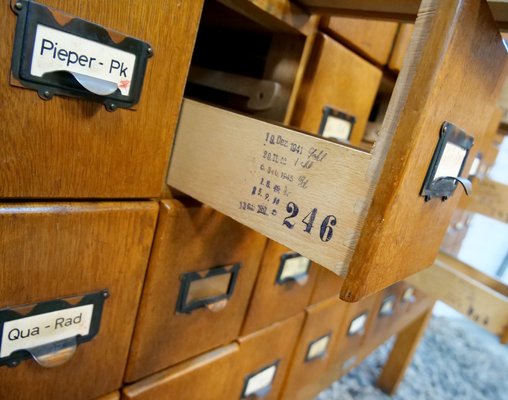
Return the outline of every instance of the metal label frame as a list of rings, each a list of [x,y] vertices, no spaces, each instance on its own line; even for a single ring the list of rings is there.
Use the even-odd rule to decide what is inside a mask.
[[[277,359],[276,361],[269,364],[249,374],[244,378],[244,382],[243,387],[241,393],[241,399],[245,399],[251,397],[251,396],[262,397],[269,393],[271,390],[274,379],[275,380],[279,365],[281,359]],[[249,380],[259,374],[268,369],[273,367],[275,365],[275,371],[272,380],[270,384],[260,389],[259,391],[246,396],[246,391],[248,386]]]
[[[190,313],[196,309],[203,308],[210,304],[226,299],[228,299],[232,296],[237,279],[239,271],[242,265],[241,263],[236,263],[234,264],[214,267],[203,271],[193,271],[182,274],[180,278],[181,284],[176,306],[176,312],[181,313]],[[224,274],[231,274],[231,276],[227,291],[223,294],[207,298],[193,301],[189,303],[187,301],[187,297],[189,293],[190,285],[195,281]]]
[[[329,106],[325,106],[323,109],[323,114],[318,131],[318,136],[323,136],[323,135],[329,115],[330,116],[349,122],[351,124],[349,133],[347,138],[340,140],[335,138],[329,137],[325,138],[331,140],[338,142],[342,141],[349,141],[356,121],[356,117],[347,113],[333,108]]]
[[[306,258],[298,253],[292,252],[290,253],[286,253],[281,256],[279,265],[276,277],[275,283],[279,285],[283,285],[289,282],[295,282],[303,279],[308,277],[309,272],[312,261],[308,259],[308,263],[305,272],[300,274],[282,279],[282,276],[287,260],[295,258],[302,257]]]
[[[332,331],[329,331],[329,332],[317,338],[309,343],[304,361],[307,363],[308,362],[319,359],[325,357],[328,351],[329,347],[331,341]],[[309,357],[309,355],[312,345],[328,336],[329,340],[323,352],[319,354],[312,357]]]
[[[368,318],[369,311],[363,311],[355,316],[355,317],[351,319],[347,332],[347,337],[352,337],[358,335],[363,335],[365,332],[365,328]],[[353,322],[363,316],[364,316],[366,317],[365,322],[361,330],[351,333],[351,328],[353,324]]]
[[[390,294],[383,299],[380,305],[378,313],[378,318],[387,317],[391,316],[394,314],[394,310],[396,305],[396,298],[395,294]],[[383,307],[388,301],[392,301],[392,307],[390,311],[391,312],[383,312]]]
[[[78,335],[75,337],[77,345],[90,341],[98,334],[102,315],[104,302],[109,296],[109,291],[105,289],[100,291],[86,294],[81,296],[71,296],[54,300],[42,302],[34,304],[29,304],[6,308],[0,310],[0,341],[3,335],[4,324],[10,321],[61,310],[74,308],[90,304],[94,305],[92,318],[90,326],[89,334],[84,336]],[[27,350],[17,350],[10,355],[0,359],[0,366],[6,365],[10,367],[18,366],[22,361],[33,358]],[[15,309],[32,308],[25,314],[15,311]],[[81,298],[79,302],[71,304],[69,301],[78,299],[76,298]],[[62,342],[68,340],[64,339]],[[58,342],[53,343],[58,344]]]
[[[118,107],[129,108],[138,102],[141,94],[148,58],[152,56],[152,48],[148,43],[107,29],[102,26],[67,14],[30,0],[12,1],[12,9],[17,15],[17,21],[12,59],[12,76],[23,87],[36,90],[43,99],[49,99],[55,94],[74,97],[84,98],[104,104],[108,110],[113,111]],[[110,95],[103,96],[97,95],[87,90],[78,83],[70,73],[62,73],[56,72],[44,77],[33,76],[30,72],[37,28],[39,24],[120,50],[136,55],[136,59],[129,96],[122,95],[119,90]],[[110,33],[115,33],[115,37],[122,37],[122,41],[118,43],[112,40]],[[54,16],[57,15],[67,22],[62,26]]]
[[[453,194],[457,186],[458,180],[452,178],[459,178],[463,171],[468,158],[469,154],[474,142],[474,138],[450,122],[445,121],[441,127],[440,136],[430,164],[425,177],[420,195],[425,197],[425,201],[429,201],[431,198],[438,197],[445,200]],[[450,179],[444,179],[434,180],[438,167],[440,163],[447,143],[455,144],[465,150],[465,154],[457,177],[447,177]]]

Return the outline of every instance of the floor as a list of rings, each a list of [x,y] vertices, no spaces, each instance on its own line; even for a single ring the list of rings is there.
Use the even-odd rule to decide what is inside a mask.
[[[375,386],[375,382],[392,346],[393,340],[388,341],[367,358],[360,366],[319,394],[316,400],[350,400],[354,399],[367,400],[384,399],[407,400],[508,400],[508,347],[500,344],[497,338],[473,323],[463,318],[455,318],[434,316],[416,353],[412,363],[406,372],[405,377],[396,394],[392,397],[386,395]]]

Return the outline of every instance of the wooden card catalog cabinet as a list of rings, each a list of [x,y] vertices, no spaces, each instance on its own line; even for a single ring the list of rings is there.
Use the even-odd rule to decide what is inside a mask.
[[[193,202],[187,205],[175,200],[166,200],[161,203],[159,218],[139,312],[132,343],[130,356],[125,378],[126,382],[132,382],[216,347],[230,342],[238,337],[265,246],[266,238],[210,208]]]
[[[426,201],[421,191],[441,136],[444,122],[448,122],[473,139],[480,139],[488,122],[480,116],[491,114],[501,86],[506,60],[506,50],[486,3],[480,0],[440,2],[424,0],[415,25],[415,32],[391,99],[378,141],[371,153],[190,100],[184,101],[167,181],[177,189],[209,205],[318,263],[345,277],[340,296],[347,301],[356,301],[432,264],[459,196],[452,196],[445,203],[440,196]],[[467,172],[474,158],[466,158],[461,168]],[[452,176],[453,190],[461,190]],[[445,171],[456,171],[453,165]]]
[[[155,227],[158,208],[156,202],[102,203],[36,203],[2,204],[0,208],[0,264],[2,275],[0,282],[0,359],[0,398],[25,400],[37,398],[90,400],[109,393],[121,386]]]
[[[0,108],[2,115],[0,130],[2,168],[0,194],[1,198],[152,198],[160,195],[168,160],[203,1],[187,0],[180,2],[153,1],[149,3],[143,0],[113,2],[49,0],[2,1],[0,16],[0,34],[3,39],[0,61]],[[134,107],[130,111],[120,107]]]

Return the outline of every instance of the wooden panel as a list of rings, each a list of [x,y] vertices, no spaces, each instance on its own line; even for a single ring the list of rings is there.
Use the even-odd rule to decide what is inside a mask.
[[[339,273],[343,272],[347,259],[352,251],[361,220],[362,206],[367,189],[365,182],[370,154],[319,138],[189,100],[184,100],[179,126],[169,172],[168,183],[177,189],[209,205],[307,257]],[[286,211],[290,202],[295,202],[300,211],[297,217],[286,221],[294,228],[283,224],[286,217],[293,213]],[[302,221],[316,207],[317,215],[310,233],[305,231],[308,227]],[[327,241],[330,230],[326,229],[325,217],[335,215],[337,221],[331,238]],[[285,165],[268,160],[268,154],[276,154]],[[274,135],[274,145],[267,141],[267,134]],[[276,143],[277,138],[287,141],[287,147]],[[330,175],[330,171],[344,171],[339,174]]]
[[[312,292],[317,271],[311,267],[309,273],[306,282],[298,283],[294,281],[289,281],[282,284],[276,282],[281,262],[281,257],[292,252],[287,248],[270,240],[267,246],[259,272],[256,283],[242,330],[242,335],[248,334],[260,329],[268,326],[272,323],[286,319],[304,310],[307,305]]]
[[[398,24],[394,22],[378,21],[354,18],[336,17],[332,17],[327,19],[324,23],[326,29],[332,37],[337,37],[365,57],[379,65],[383,66],[387,63],[389,58],[397,31]]]
[[[369,334],[369,340],[374,340],[371,338],[380,337],[387,337],[386,334],[390,332],[390,328],[394,321],[398,318],[400,313],[404,311],[404,305],[401,301],[402,289],[402,282],[388,287],[378,294],[378,300],[372,311],[374,313],[372,325]],[[393,315],[381,315],[381,308],[384,301],[393,298]]]
[[[382,72],[377,68],[340,44],[324,34],[317,34],[312,55],[306,70],[292,119],[294,125],[309,132],[317,133],[321,123],[324,106],[329,106],[356,117],[356,122],[351,133],[350,142],[355,145],[360,145],[367,122],[381,80]]]
[[[402,64],[407,50],[409,46],[414,28],[414,24],[400,24],[395,41],[388,65],[389,68],[397,72],[399,72],[402,68]]]
[[[128,203],[42,203],[4,204],[0,206],[0,265],[0,308],[32,303],[108,289],[111,296],[105,301],[99,333],[94,339],[79,346],[73,358],[62,366],[48,369],[40,367],[33,361],[25,361],[15,368],[0,368],[0,398],[32,399],[41,397],[42,392],[47,399],[90,399],[113,391],[121,386],[128,351],[152,240],[158,208],[155,202],[132,202]]]
[[[331,351],[330,362],[333,364],[342,366],[343,363],[348,363],[349,358],[354,356],[365,341],[369,334],[373,322],[376,316],[375,307],[378,302],[379,295],[373,295],[354,303],[347,303],[337,336],[335,343]],[[363,331],[354,335],[347,335],[352,321],[364,313],[368,316],[365,323],[365,327]]]
[[[120,393],[117,391],[114,392],[109,394],[101,397],[95,400],[119,400],[120,398]]]
[[[501,221],[507,223],[508,223],[508,185],[503,184],[492,180],[484,179],[475,182],[473,194],[465,201],[465,208],[470,211],[476,212]]]
[[[308,399],[313,398],[324,388],[320,379],[321,375],[325,372],[328,366],[329,354],[332,348],[346,308],[348,304],[337,299],[329,299],[327,301],[308,307],[306,311],[306,317],[303,329],[298,342],[295,348],[291,365],[281,398],[294,400],[299,399]],[[327,351],[324,356],[312,360],[306,361],[308,351],[310,344],[325,335],[330,335]]]
[[[419,194],[444,121],[451,121],[477,140],[486,132],[489,120],[481,117],[492,114],[504,77],[507,55],[501,37],[485,2],[478,0],[439,2],[423,0],[421,14],[415,23],[414,40],[407,53],[403,71],[399,75],[381,132],[374,151],[372,167],[377,166],[373,180],[378,182],[346,279],[342,288],[341,297],[349,301],[353,301],[367,294],[372,293],[431,265],[447,228],[448,222],[460,196],[454,196],[445,202],[435,198],[427,203]],[[384,157],[383,148],[391,144],[381,170],[378,166]],[[469,157],[464,170],[469,171],[473,158]],[[465,71],[462,65],[469,65]]]
[[[433,267],[412,276],[407,281],[427,294],[444,302],[496,335],[501,336],[504,334],[508,321],[508,298],[448,265],[446,261],[437,258]]]
[[[238,357],[238,344],[234,343],[214,350],[170,368],[131,385],[126,386],[123,390],[123,399],[142,400],[151,400],[198,399],[205,400],[228,399],[233,398],[230,392],[225,392],[231,377],[231,373]]]
[[[268,366],[279,360],[278,366],[275,375],[270,392],[265,395],[262,399],[278,399],[288,368],[290,360],[304,320],[304,314],[303,312],[284,321],[276,323],[269,327],[249,335],[241,337],[237,340],[240,346],[239,360],[235,364],[234,368],[235,372],[226,393],[232,393],[232,398],[241,398],[242,389],[247,376]]]
[[[132,345],[125,381],[131,382],[138,379],[235,339],[239,334],[264,248],[265,238],[208,207],[193,206],[185,207],[181,202],[168,200],[161,203],[161,210]],[[238,263],[242,263],[232,295],[223,309],[214,312],[206,308],[200,308],[188,313],[177,313],[176,308],[181,285],[181,277],[185,272],[206,270],[215,267]]]
[[[404,21],[409,22],[415,19],[420,4],[420,0],[391,0],[387,1],[371,0],[296,0],[296,2],[301,4],[307,10],[312,13],[323,15],[349,15],[353,16]],[[508,29],[508,2],[505,0],[489,0],[488,3],[498,25],[502,29]]]
[[[0,109],[3,117],[0,139],[4,144],[0,151],[2,161],[0,197],[9,198],[117,198],[121,197],[146,198],[159,196],[164,179],[174,130],[178,116],[180,104],[203,0],[189,0],[178,2],[133,0],[99,3],[93,0],[71,2],[63,0],[43,0],[44,4],[149,42],[154,50],[154,56],[149,60],[141,99],[135,111],[121,110],[110,112],[97,103],[56,96],[50,101],[42,101],[35,91],[10,86],[9,80],[16,16],[10,9],[10,1],[5,0],[0,18],[0,33],[5,40],[0,50]]]
[[[343,279],[331,271],[319,265],[313,264],[311,268],[319,269],[315,281],[314,288],[310,302],[310,304],[315,304],[327,299],[331,297],[339,297],[340,289],[342,285]]]

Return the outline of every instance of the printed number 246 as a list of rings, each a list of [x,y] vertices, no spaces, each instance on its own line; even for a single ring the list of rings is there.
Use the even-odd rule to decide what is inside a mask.
[[[336,217],[333,215],[328,215],[321,221],[319,236],[320,234],[320,239],[324,242],[331,241],[333,234],[333,229],[332,227],[336,225],[337,221]],[[286,207],[286,211],[290,214],[283,220],[283,225],[292,230],[296,224],[291,221],[294,217],[295,219],[299,213],[299,209],[297,205],[293,202],[289,202]],[[317,208],[315,208],[303,218],[301,222],[305,225],[304,232],[311,234],[318,211]]]

